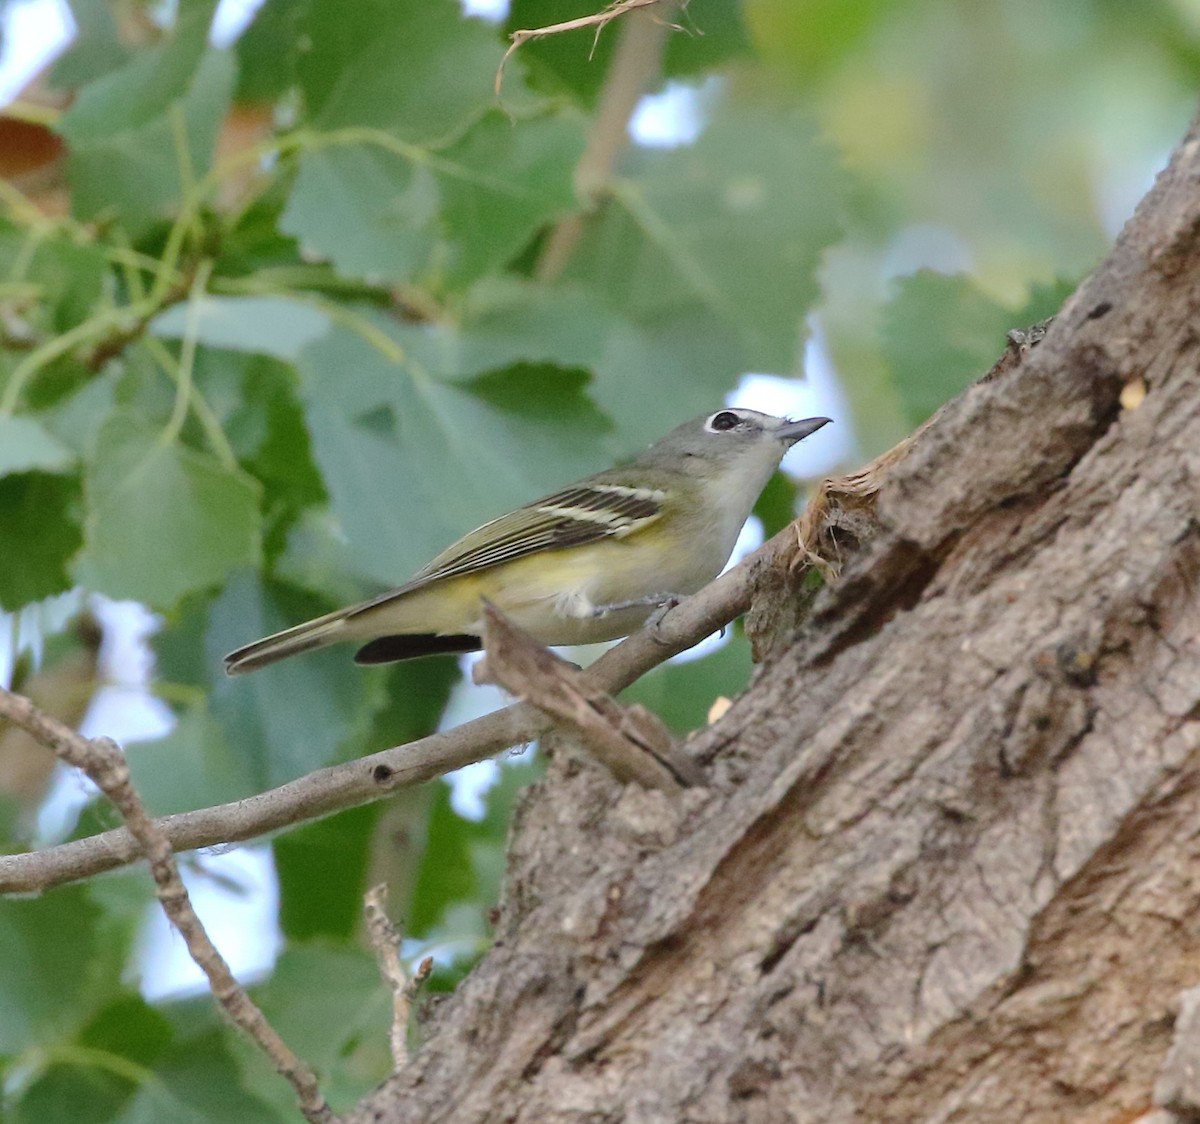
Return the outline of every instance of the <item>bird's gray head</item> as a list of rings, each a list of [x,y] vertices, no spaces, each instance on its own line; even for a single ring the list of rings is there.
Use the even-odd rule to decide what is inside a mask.
[[[663,465],[701,476],[729,472],[748,477],[761,478],[760,488],[779,465],[785,452],[794,444],[826,425],[831,419],[817,417],[794,421],[749,409],[729,407],[692,420],[678,427],[648,449],[641,459],[647,463]]]

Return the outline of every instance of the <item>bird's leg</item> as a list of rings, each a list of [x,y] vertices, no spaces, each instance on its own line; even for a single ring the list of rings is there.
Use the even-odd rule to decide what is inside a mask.
[[[682,601],[682,595],[673,593],[660,593],[625,601],[594,606],[591,614],[593,618],[600,618],[615,612],[634,608],[651,607],[655,610],[647,620],[647,626],[656,625],[668,611]]]
[[[595,619],[621,610],[651,606],[653,610],[644,623],[643,628],[650,631],[656,640],[661,640],[659,628],[667,613],[681,602],[683,595],[675,593],[660,593],[635,599],[594,607],[592,614]]]

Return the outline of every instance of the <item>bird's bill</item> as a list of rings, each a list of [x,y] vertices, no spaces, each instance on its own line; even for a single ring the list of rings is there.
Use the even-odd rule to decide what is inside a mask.
[[[830,423],[832,419],[825,417],[815,417],[794,421],[789,421],[774,431],[773,436],[777,439],[789,444],[793,444],[811,435],[824,426]]]

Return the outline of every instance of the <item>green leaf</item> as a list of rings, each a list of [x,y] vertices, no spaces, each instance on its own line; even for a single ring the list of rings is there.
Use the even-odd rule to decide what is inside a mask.
[[[400,330],[399,336],[413,370],[431,370],[453,380],[515,365],[553,365],[592,371],[596,377],[588,384],[589,395],[619,425],[613,436],[621,443],[611,451],[621,456],[640,449],[680,422],[715,408],[736,383],[743,351],[732,330],[695,305],[643,317],[609,307],[602,296],[578,284],[542,285],[506,278],[481,281],[468,293],[456,322]]]
[[[792,372],[798,359],[801,322],[819,293],[816,273],[822,251],[841,235],[838,210],[847,186],[833,150],[817,139],[816,129],[806,118],[727,106],[694,145],[640,154],[628,178],[616,185],[615,198],[588,232],[571,262],[569,275],[598,290],[611,305],[643,324],[691,307],[734,330],[742,340],[741,370]]]
[[[1012,312],[983,293],[966,277],[945,275],[925,270],[895,282],[896,293],[883,312],[882,347],[911,425],[923,422],[940,406],[984,374],[1003,350],[1006,332],[1016,325]]]
[[[304,510],[288,529],[282,552],[277,555],[271,554],[273,576],[295,587],[320,592],[332,604],[346,605],[361,599],[364,593],[363,581],[356,574],[355,551],[342,532],[339,520],[328,508]]]
[[[72,144],[118,134],[147,124],[158,117],[170,103],[185,94],[199,68],[217,0],[181,0],[174,27],[162,42],[135,52],[122,69],[104,74],[83,88],[61,122],[62,131]]]
[[[406,935],[417,938],[428,935],[441,920],[447,909],[456,902],[473,901],[477,896],[478,882],[472,860],[471,847],[474,824],[458,815],[450,804],[450,786],[442,784],[437,787],[429,818],[424,856],[409,906],[406,922]]]
[[[130,48],[121,41],[112,6],[107,0],[69,0],[69,6],[76,28],[75,34],[66,52],[55,63],[49,79],[53,87],[59,89],[74,90],[121,66],[129,58]]]
[[[147,807],[156,815],[165,815],[228,802],[253,794],[258,789],[247,762],[230,749],[219,724],[201,709],[182,712],[171,732],[161,738],[127,746],[126,753],[134,781]]]
[[[600,295],[578,284],[542,285],[506,278],[479,282],[468,294],[455,323],[403,329],[400,334],[412,367],[458,378],[519,364],[545,364],[593,371],[588,393],[619,426],[613,436],[621,443],[611,453],[625,455],[643,447],[683,420],[714,409],[736,382],[742,351],[732,331],[694,306],[647,317],[642,321],[608,306]]]
[[[280,886],[280,925],[288,940],[308,940],[321,936],[348,941],[361,927],[364,886],[380,805],[374,804],[344,811],[335,816],[293,830],[273,840],[273,849]]]
[[[1074,283],[1064,280],[1032,288],[1024,305],[1014,310],[985,295],[968,277],[923,270],[895,282],[896,293],[885,309],[882,336],[883,353],[891,370],[910,424],[916,427],[944,403],[986,373],[1003,352],[1009,330],[1022,329],[1055,313],[1074,288]]]
[[[257,485],[241,473],[224,467],[210,457],[176,443],[167,444],[133,414],[119,413],[107,421],[100,434],[95,459],[86,472],[86,547],[77,570],[80,583],[115,597],[135,598],[155,608],[167,609],[185,594],[221,582],[234,568],[257,560],[261,543]]]
[[[206,295],[197,302],[172,306],[155,318],[148,327],[151,334],[165,339],[183,339],[194,320],[197,340],[210,347],[272,355],[285,360],[292,360],[308,345],[326,333],[330,323],[328,315],[304,301],[284,296],[222,296]]]
[[[584,148],[583,121],[562,116],[547,116],[515,123],[499,111],[491,111],[456,144],[440,153],[436,168],[441,171],[442,223],[446,241],[442,281],[455,289],[508,263],[546,223],[578,206],[573,180],[574,169]]]
[[[282,1117],[262,1099],[244,1087],[241,1073],[228,1042],[229,1033],[224,1027],[188,1037],[177,1034],[170,1046],[158,1059],[151,1079],[141,1086],[114,1124],[214,1124],[282,1124],[293,1117]]]
[[[123,995],[99,1011],[79,1033],[79,1043],[87,1047],[109,1051],[142,1066],[150,1066],[169,1043],[172,1031],[168,1020],[155,1008],[136,995]]]
[[[498,780],[486,795],[486,812],[482,821],[476,822],[459,816],[451,807],[449,785],[438,786],[432,803],[425,849],[410,902],[407,920],[409,935],[476,948],[486,932],[485,911],[499,900],[505,865],[506,842],[513,809],[519,793],[542,774],[543,764],[538,760],[531,762],[501,762]]]
[[[111,370],[107,373],[92,376],[73,393],[61,399],[52,407],[39,413],[39,419],[50,432],[80,457],[89,457],[93,453],[98,433],[112,413],[115,403],[118,376]]]
[[[1079,280],[1060,277],[1051,282],[1034,284],[1030,288],[1025,303],[1011,314],[1013,328],[1023,329],[1056,314],[1066,300],[1078,288]]]
[[[898,0],[807,0],[803,5],[787,0],[754,0],[747,7],[747,19],[756,34],[755,45],[761,55],[786,71],[789,80],[804,89],[822,89],[821,84],[846,56],[860,47],[863,39],[877,32],[889,10],[904,10]]]
[[[620,20],[597,34],[588,28],[536,39],[523,44],[516,55],[528,69],[530,85],[552,95],[568,93],[588,105],[595,100],[608,72],[617,39],[621,32]],[[506,37],[518,30],[536,28],[595,14],[597,6],[588,0],[512,0],[504,29]],[[514,79],[506,67],[506,88]]]
[[[307,940],[319,936],[348,940],[361,930],[363,897],[369,870],[372,881],[387,880],[397,901],[407,900],[407,886],[415,880],[418,864],[413,860],[423,852],[428,806],[437,786],[425,786],[392,797],[379,818],[379,804],[349,811],[281,835],[273,843],[280,885],[282,930],[290,940]],[[375,715],[363,748],[372,751],[406,743],[435,731],[458,672],[457,661],[431,659],[395,664],[380,670],[384,678],[382,707]],[[339,653],[345,663],[349,652]]]
[[[311,123],[325,131],[353,125],[386,129],[399,139],[418,142],[449,138],[493,102],[492,84],[502,51],[493,30],[478,20],[463,18],[459,5],[451,0],[362,0],[352,5],[314,4],[304,24],[311,46],[297,65]]]
[[[0,608],[11,611],[70,588],[69,564],[83,542],[79,521],[79,483],[77,478],[33,472],[9,475],[0,479],[0,544],[20,544],[20,549],[0,549]]]
[[[623,31],[621,19],[604,28],[598,35],[590,27],[525,42],[516,56],[528,67],[531,84],[554,95],[566,92],[587,105],[595,101],[611,65],[613,51]],[[724,0],[694,0],[686,9],[667,18],[681,28],[669,28],[665,45],[664,73],[669,76],[687,75],[708,69],[749,50],[748,34],[743,23],[741,3]],[[534,28],[594,14],[602,7],[589,0],[512,0],[504,31]],[[513,79],[506,74],[505,94]]]
[[[362,744],[374,709],[378,705],[381,680],[351,663],[350,650],[343,647],[308,653],[302,657],[234,679],[225,678],[220,666],[223,655],[240,645],[329,610],[329,606],[275,587],[265,589],[245,573],[231,580],[211,607],[205,642],[205,662],[211,673],[211,710],[222,729],[226,743],[258,787],[275,786],[337,759],[360,754],[371,747]]]
[[[414,165],[396,153],[376,146],[358,144],[317,149],[304,155],[286,208],[280,219],[280,228],[297,239],[309,256],[325,257],[345,276],[401,282],[413,279],[429,259],[436,237],[431,225],[438,206],[438,184],[429,168]]]
[[[0,977],[0,1054],[14,1054],[73,1031],[87,1016],[86,1000],[97,989],[90,983],[94,959],[98,954],[100,912],[85,888],[70,885],[38,899],[0,899]]]
[[[299,71],[314,125],[324,131],[320,144],[301,153],[299,172],[280,226],[298,239],[309,254],[327,257],[343,275],[402,284],[428,276],[436,284],[458,287],[515,256],[546,220],[575,205],[571,174],[583,144],[583,122],[548,115],[515,123],[496,110],[471,126],[493,103],[491,85],[501,53],[493,31],[477,20],[463,19],[454,3],[374,0],[345,9],[314,5],[307,23],[314,49],[300,61]]]
[[[797,486],[784,472],[777,472],[772,477],[755,503],[754,514],[762,523],[764,540],[769,539],[795,518],[797,513]]]
[[[473,828],[471,854],[479,888],[476,900],[486,909],[499,902],[505,873],[508,833],[516,803],[524,790],[544,774],[545,762],[539,754],[529,760],[501,760],[498,781],[487,791],[485,817]]]
[[[593,399],[618,425],[625,452],[637,450],[656,440],[678,423],[721,407],[725,395],[736,387],[741,372],[753,366],[736,327],[713,317],[700,306],[690,306],[622,325],[612,333],[603,352],[595,359],[596,378],[590,389]]]
[[[136,1088],[130,1079],[119,1075],[100,1063],[90,1066],[57,1063],[49,1065],[22,1091],[10,1113],[3,1118],[10,1124],[44,1124],[49,1121],[70,1121],[82,1124],[99,1124],[115,1119]],[[120,1057],[104,1058],[114,1068],[127,1068]]]
[[[607,424],[583,394],[584,381],[580,374],[547,367],[515,367],[485,378],[451,383],[437,377],[445,367],[430,369],[425,362],[454,362],[453,355],[437,355],[437,339],[396,363],[357,336],[339,329],[307,348],[297,363],[315,455],[343,533],[352,545],[358,573],[386,584],[397,584],[454,539],[485,520],[604,465],[602,436]],[[377,324],[399,342],[421,344],[421,331],[401,335],[380,319]],[[457,339],[446,338],[451,352]]]
[[[102,300],[104,280],[107,274],[107,260],[96,247],[75,244],[60,238],[39,239],[32,247],[27,233],[0,229],[0,271],[9,280],[24,280],[35,287],[38,304],[23,313],[33,329],[49,335],[65,332],[94,313]]]
[[[678,21],[682,29],[667,36],[663,73],[670,77],[681,77],[708,72],[729,60],[752,54],[753,46],[743,13],[744,2],[707,2],[690,5]]]
[[[266,521],[264,547],[268,557],[274,559],[284,548],[293,524],[313,505],[324,503],[326,496],[323,482],[313,461],[310,441],[297,391],[298,382],[294,369],[267,357],[254,356],[243,362],[236,406],[222,420],[226,435],[244,466],[263,483]],[[201,374],[198,379],[207,394],[208,380]]]
[[[271,0],[259,7],[251,23],[234,45],[239,60],[239,75],[236,99],[239,104],[260,104],[274,101],[287,92],[297,81],[296,63],[301,51],[302,36],[301,25],[310,5],[310,0]]]
[[[28,417],[0,417],[0,477],[35,470],[52,473],[63,472],[72,467],[76,459],[73,451],[54,437],[36,421]]]
[[[85,220],[112,211],[135,237],[156,221],[171,214],[193,182],[209,170],[217,136],[229,104],[235,76],[234,59],[229,52],[210,49],[204,53],[187,86],[170,105],[160,104],[158,113],[148,115],[152,99],[173,89],[178,74],[172,69],[172,83],[132,92],[125,117],[117,115],[110,121],[103,112],[110,97],[84,103],[77,118],[73,109],[63,118],[62,128],[69,142],[68,177],[71,185],[73,211]],[[179,107],[178,125],[172,123],[171,106]],[[177,128],[182,130],[185,150],[181,153]],[[101,83],[120,76],[121,71],[100,79]],[[136,55],[130,66],[139,62],[142,56]]]
[[[361,949],[316,943],[287,949],[278,960],[270,980],[253,992],[269,1021],[293,1049],[322,1075],[322,1090],[335,1108],[348,1107],[390,1073],[391,1065],[386,1044],[392,1003],[373,957]]]
[[[42,1124],[47,1121],[99,1122],[114,1119],[139,1088],[138,1071],[151,1065],[170,1042],[172,1030],[166,1018],[138,997],[125,994],[98,1012],[78,1035],[78,1043],[87,1053],[66,1049],[67,1057],[79,1056],[77,1064],[61,1063],[50,1065],[26,1088],[13,1108],[13,1121],[19,1124]]]

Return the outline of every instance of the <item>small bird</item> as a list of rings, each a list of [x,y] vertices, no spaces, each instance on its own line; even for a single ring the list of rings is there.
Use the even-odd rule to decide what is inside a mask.
[[[435,654],[477,651],[481,645],[483,600],[491,601],[532,636],[547,645],[575,645],[618,639],[638,629],[653,616],[714,579],[725,565],[756,500],[789,448],[831,421],[823,416],[793,421],[742,408],[727,408],[680,425],[628,464],[603,471],[482,525],[443,551],[405,584],[375,598],[314,619],[239,648],[225,658],[227,672],[233,676],[303,652],[346,641],[358,643],[357,664],[380,664]]]

